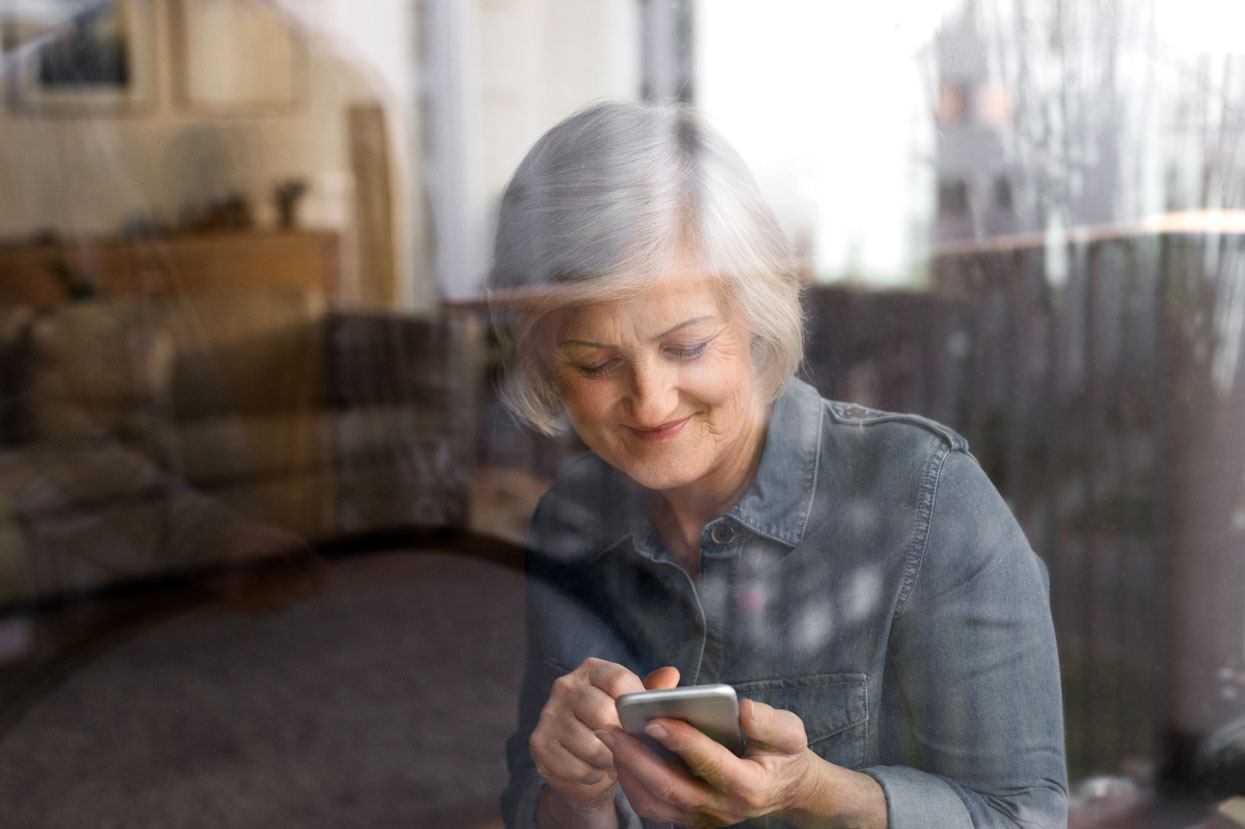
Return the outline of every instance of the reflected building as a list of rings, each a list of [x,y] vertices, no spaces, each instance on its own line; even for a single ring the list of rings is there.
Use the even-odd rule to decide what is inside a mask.
[[[1245,716],[1245,521],[1245,457],[1234,425],[1245,415],[1245,376],[1241,362],[1245,273],[1242,160],[1237,150],[1244,116],[1241,56],[1218,54],[1172,39],[1161,0],[1090,6],[1032,0],[976,0],[948,17],[933,45],[937,188],[933,267],[936,292],[970,306],[972,347],[960,393],[973,402],[964,430],[1051,571],[1053,610],[1062,648],[1070,761],[1075,777],[1150,762],[1175,780],[1203,774],[1208,737]]]
[[[1148,57],[1148,0],[1103,15],[1098,9],[1023,0],[984,0],[964,4],[957,14],[948,15],[934,42],[937,193],[935,244],[1118,223],[1162,211],[1158,193],[1163,169],[1154,163],[1159,141],[1153,125],[1165,102],[1152,92]]]

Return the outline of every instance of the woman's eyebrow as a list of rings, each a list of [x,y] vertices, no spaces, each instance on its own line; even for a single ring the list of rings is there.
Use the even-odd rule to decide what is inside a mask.
[[[650,342],[658,341],[683,328],[702,322],[715,319],[712,315],[705,315],[684,321],[661,333],[651,338]],[[565,339],[558,342],[558,347],[569,346],[579,346],[597,348],[612,348],[612,345],[598,342],[576,339]]]
[[[666,331],[659,334],[650,339],[651,343],[664,338],[683,328],[702,322],[714,319],[713,315],[704,315],[687,320],[674,326]]]

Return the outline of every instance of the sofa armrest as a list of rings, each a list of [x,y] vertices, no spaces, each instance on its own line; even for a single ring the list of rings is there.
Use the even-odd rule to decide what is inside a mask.
[[[334,452],[338,484],[338,511],[342,532],[365,532],[406,528],[467,527],[472,471],[474,460],[477,398],[484,342],[479,324],[471,317],[446,315],[436,319],[389,312],[330,312],[326,322],[325,385],[328,409],[334,413]]]

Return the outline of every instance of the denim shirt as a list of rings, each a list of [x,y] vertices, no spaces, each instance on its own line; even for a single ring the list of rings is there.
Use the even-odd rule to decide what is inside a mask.
[[[592,454],[570,462],[542,500],[533,519],[528,546],[527,650],[517,729],[506,745],[511,780],[501,799],[508,827],[532,827],[541,786],[526,744],[555,680],[591,656],[619,663],[640,676],[666,664],[681,670],[681,684],[728,683],[741,695],[795,712],[804,722],[810,748],[827,761],[871,775],[884,789],[891,827],[1066,826],[1067,791],[1059,671],[1044,567],[960,436],[931,420],[824,401],[811,386],[794,379],[774,406],[760,466],[748,492],[726,515],[708,524],[701,535],[700,574],[696,581],[659,539],[646,517],[641,488]],[[635,816],[620,791],[616,802],[622,826],[653,826]],[[773,818],[743,825],[786,826]]]

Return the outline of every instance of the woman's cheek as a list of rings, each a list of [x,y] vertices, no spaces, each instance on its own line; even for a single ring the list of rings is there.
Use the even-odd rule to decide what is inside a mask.
[[[564,403],[573,420],[577,420],[586,425],[602,418],[611,408],[611,401],[617,396],[614,389],[615,383],[607,379],[577,377],[566,379],[562,385],[561,392]]]
[[[687,364],[682,374],[684,388],[705,402],[709,403],[731,399],[744,390],[750,381],[750,368],[729,353],[716,355],[716,359],[694,361]]]

